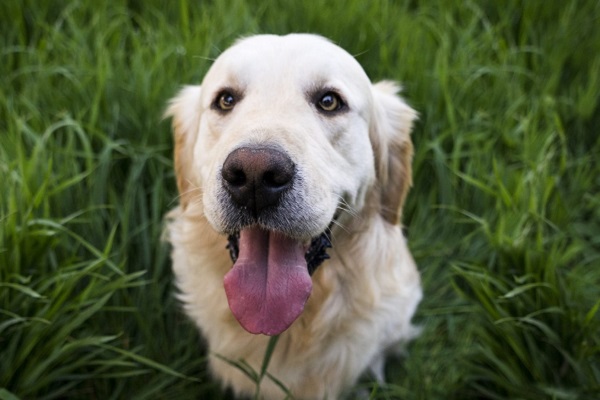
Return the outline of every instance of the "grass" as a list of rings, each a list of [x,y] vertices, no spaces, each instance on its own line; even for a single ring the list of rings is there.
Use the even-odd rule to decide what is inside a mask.
[[[374,80],[388,78],[402,80],[408,100],[421,114],[415,133],[414,185],[404,213],[410,245],[422,273],[426,296],[415,318],[425,331],[409,348],[410,357],[387,364],[388,385],[378,386],[367,379],[359,384],[375,399],[588,399],[600,398],[600,91],[600,5],[592,1],[550,2],[347,1],[342,6],[324,1],[169,1],[5,1],[0,7],[0,399],[228,398],[206,372],[203,342],[174,299],[167,245],[160,243],[163,214],[176,203],[169,125],[160,119],[166,101],[182,84],[199,82],[215,57],[241,34],[309,31],[326,35],[355,55]],[[266,372],[247,371],[259,382]]]

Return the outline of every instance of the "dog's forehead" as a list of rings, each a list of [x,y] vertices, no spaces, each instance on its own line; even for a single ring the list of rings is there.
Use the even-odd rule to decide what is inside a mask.
[[[207,77],[226,79],[237,81],[250,80],[258,76],[265,76],[271,80],[281,77],[288,79],[316,79],[327,80],[332,77],[356,81],[369,82],[368,77],[360,65],[348,52],[324,38],[316,35],[306,34],[291,34],[286,36],[266,35],[259,35],[241,39],[219,56],[208,73]]]

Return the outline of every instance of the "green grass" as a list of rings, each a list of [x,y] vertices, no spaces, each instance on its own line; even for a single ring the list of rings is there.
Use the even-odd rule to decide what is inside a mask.
[[[421,114],[415,130],[414,186],[404,213],[411,248],[423,275],[425,298],[415,319],[424,327],[423,335],[409,346],[409,358],[388,363],[386,387],[361,381],[375,399],[600,399],[600,33],[600,4],[594,1],[504,1],[470,2],[349,0],[345,2],[224,1],[2,1],[0,8],[0,399],[90,399],[225,398],[206,370],[204,346],[197,332],[175,302],[167,245],[160,242],[164,213],[176,204],[169,123],[160,119],[166,102],[182,84],[199,82],[215,57],[242,34],[308,31],[326,35],[355,55],[373,79],[392,78],[403,82],[407,99]]]

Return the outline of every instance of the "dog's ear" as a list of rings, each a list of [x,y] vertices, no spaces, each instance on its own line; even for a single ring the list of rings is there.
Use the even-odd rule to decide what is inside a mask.
[[[174,137],[174,159],[177,184],[180,196],[180,203],[182,208],[185,209],[193,195],[199,195],[195,191],[196,188],[191,175],[193,156],[193,150],[199,126],[200,118],[200,100],[201,86],[186,86],[173,98],[170,101],[167,109],[164,115],[165,118],[172,117],[172,125]]]
[[[398,85],[389,81],[384,81],[373,85],[373,117],[370,129],[370,138],[375,153],[376,171],[380,194],[380,212],[384,219],[392,224],[400,223],[402,208],[405,198],[412,183],[412,165],[413,148],[410,135],[414,121],[418,114],[402,100],[397,94],[401,89]]]

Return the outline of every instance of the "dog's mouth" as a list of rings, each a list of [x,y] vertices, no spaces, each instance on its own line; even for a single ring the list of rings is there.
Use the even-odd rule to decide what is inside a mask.
[[[311,276],[319,265],[329,257],[326,251],[331,246],[329,229],[317,237],[312,239],[309,244],[287,236],[279,232],[266,230],[257,226],[242,229],[238,234],[228,236],[228,247],[234,266],[224,277],[224,285],[230,309],[243,328],[254,334],[276,335],[286,330],[301,314],[312,289]]]

